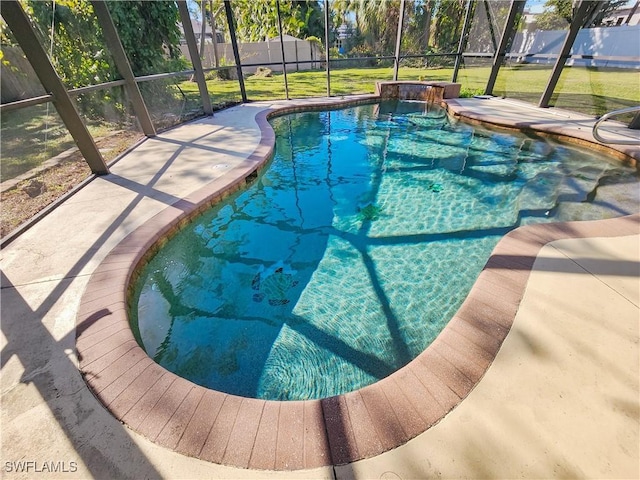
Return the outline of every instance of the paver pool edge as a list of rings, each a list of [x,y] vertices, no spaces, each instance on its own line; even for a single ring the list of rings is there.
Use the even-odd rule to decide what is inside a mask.
[[[436,423],[468,395],[492,362],[511,325],[538,250],[551,240],[584,236],[615,236],[637,233],[640,215],[613,220],[541,225],[516,229],[500,241],[464,304],[433,344],[411,363],[388,377],[368,387],[341,396],[312,401],[278,402],[236,397],[200,387],[174,375],[153,362],[133,339],[127,316],[127,292],[131,276],[152,247],[217,200],[244,185],[247,178],[267,161],[273,149],[274,135],[266,120],[273,111],[263,110],[256,119],[263,136],[256,150],[240,165],[212,183],[168,207],[128,236],[111,252],[94,272],[83,297],[77,320],[77,347],[81,370],[92,391],[115,416],[134,430],[161,445],[187,455],[218,463],[245,468],[287,470],[342,464],[373,456],[403,444]],[[319,108],[342,106],[347,102],[334,101],[315,105]],[[375,101],[375,97],[362,98],[361,103]],[[304,105],[286,109],[305,110]]]

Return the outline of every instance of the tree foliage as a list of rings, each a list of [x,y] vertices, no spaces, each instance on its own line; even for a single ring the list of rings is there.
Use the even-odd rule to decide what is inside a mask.
[[[357,29],[368,49],[374,53],[383,54],[390,54],[393,52],[397,34],[397,28],[400,11],[400,0],[388,0],[380,2],[371,2],[367,0],[355,0],[351,3],[351,7],[355,15]]]
[[[462,27],[466,5],[466,0],[411,0],[406,2],[403,27],[403,51],[411,54],[455,51]],[[332,4],[337,22],[349,23],[350,19],[355,19],[354,37],[357,41],[356,51],[363,51],[379,54],[392,54],[395,45],[400,11],[400,0],[383,0],[379,1],[363,0],[335,0]]]
[[[236,25],[236,34],[239,42],[256,42],[274,38],[279,35],[276,0],[234,0],[231,4],[233,9]],[[300,38],[305,38],[309,36],[324,36],[324,22],[321,7],[317,2],[310,0],[280,0],[279,4],[283,34],[288,34]]]
[[[303,24],[301,31],[301,38],[316,37],[322,37],[324,34],[324,18],[323,11],[318,2],[313,0],[296,0],[294,3],[298,17],[302,20]]]
[[[134,75],[143,75],[168,72],[184,69],[185,65],[180,59],[181,53],[179,47],[181,34],[179,27],[180,16],[176,2],[160,1],[111,1],[107,4],[130,62]]]
[[[448,1],[440,1],[437,6],[434,36],[434,43],[439,52],[453,52],[457,50],[457,46],[462,29],[466,2],[463,0],[452,0]]]
[[[365,0],[336,0],[330,4],[334,13],[335,27],[339,27],[343,24],[347,26],[347,30],[349,37],[346,43],[352,52],[361,55],[389,54],[393,52],[397,31],[397,27],[400,10],[400,0],[369,1]]]
[[[433,0],[421,1],[409,2],[408,7],[407,18],[404,23],[403,41],[402,46],[403,51],[412,54],[418,54],[431,51],[431,38],[434,10],[437,2]]]
[[[51,1],[39,1],[29,0],[25,5],[25,10],[33,22],[36,31],[44,48],[51,53],[51,61],[62,80],[68,88],[75,88],[114,80],[117,75],[113,62],[108,53],[101,35],[99,26],[90,3],[83,0],[56,0],[55,4]]]
[[[106,47],[97,18],[90,3],[86,0],[24,0],[22,5],[33,24],[43,47],[51,53],[51,61],[67,87],[73,88],[110,81],[118,77],[117,71]],[[111,1],[107,3],[135,76],[169,71],[185,68],[179,61],[180,49],[179,11],[175,2],[121,1]]]
[[[92,5],[88,0],[22,0],[21,4],[30,20],[43,48],[49,53],[51,62],[68,89],[103,83],[118,79],[120,75],[108,50]],[[107,3],[134,74],[139,75],[185,70],[186,65],[179,48],[180,41],[179,14],[176,2],[156,1],[111,1]],[[118,116],[125,111],[125,101],[120,90],[107,89],[98,92],[76,96],[76,104],[85,115],[98,118],[104,115],[106,106]],[[1,32],[3,44],[13,45],[16,41],[4,25]],[[157,84],[151,99],[158,98],[164,87]]]
[[[539,30],[553,30],[566,29],[570,25],[572,17],[572,0],[547,0],[544,5],[544,10],[536,19],[536,25]]]
[[[473,4],[472,16],[473,20],[470,31],[468,35],[467,50],[476,53],[493,53],[497,50],[501,34],[505,25],[511,5],[511,1],[501,0],[489,2],[477,2]],[[516,21],[516,25],[521,24],[522,20],[522,14]]]
[[[536,25],[538,29],[545,30],[551,30],[568,29],[573,17],[574,12],[572,0],[547,0],[544,5],[544,10],[536,19]],[[604,19],[613,11],[625,5],[628,0],[611,0],[600,2],[598,10],[592,17],[588,18],[586,24],[580,27],[597,27],[602,25]]]

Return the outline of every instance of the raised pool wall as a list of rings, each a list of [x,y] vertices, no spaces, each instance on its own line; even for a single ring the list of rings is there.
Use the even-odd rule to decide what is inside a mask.
[[[444,100],[449,99],[458,98],[460,94],[461,84],[459,83],[436,81],[384,81],[380,82],[376,82],[375,94],[384,100],[387,99],[410,100],[440,103]]]

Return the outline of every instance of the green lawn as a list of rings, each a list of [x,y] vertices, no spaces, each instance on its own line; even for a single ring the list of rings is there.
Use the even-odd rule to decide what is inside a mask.
[[[618,108],[640,104],[640,77],[635,70],[577,68],[566,68],[561,77],[552,100],[552,105],[596,116]],[[551,74],[551,66],[524,66],[502,67],[494,89],[495,95],[521,99],[537,104]],[[331,69],[331,95],[336,96],[351,94],[374,93],[375,80],[392,80],[393,68]],[[297,98],[326,95],[326,79],[324,71],[288,72],[289,94],[291,98]],[[283,74],[274,74],[268,78],[250,76],[244,80],[248,99],[253,101],[285,98]],[[489,67],[460,69],[458,80],[462,85],[463,96],[483,93],[490,71]],[[451,80],[453,68],[425,69],[402,67],[399,72],[399,80]],[[240,99],[237,81],[210,80],[207,84],[213,103],[229,98]],[[183,82],[180,87],[186,92],[197,94],[197,85],[191,82]]]
[[[46,115],[46,106],[42,105],[2,115],[1,150],[2,155],[1,176],[3,180],[10,179],[38,165],[73,145],[73,141],[53,109]],[[634,70],[580,68],[565,68],[551,105],[596,116],[617,109],[640,104],[640,75]],[[179,122],[201,112],[197,83],[186,80],[171,85],[169,97],[163,99],[154,94],[148,94],[146,99],[157,127],[162,128]],[[530,101],[536,105],[551,73],[551,66],[518,65],[502,67],[493,94]],[[332,68],[331,73],[331,95],[336,96],[353,94],[374,93],[375,80],[392,80],[394,70],[389,67],[367,68]],[[290,99],[326,95],[326,79],[324,70],[301,72],[289,72],[288,77]],[[271,77],[248,76],[245,81],[248,100],[253,101],[285,98],[283,74],[275,74]],[[241,101],[238,81],[209,80],[207,84],[212,103],[218,108]],[[491,67],[461,68],[458,79],[462,86],[462,96],[468,96],[483,93]],[[402,67],[399,72],[399,80],[451,80],[453,68],[440,68],[426,69]],[[122,127],[112,123],[99,121],[89,129],[96,137]]]
[[[44,104],[30,107],[2,114],[0,143],[0,177],[2,181],[12,179],[34,168],[39,166],[47,160],[75,146],[73,139],[53,106]],[[100,122],[87,127],[94,139],[107,135],[112,131],[120,129],[118,125],[105,122]]]
[[[574,67],[565,68],[560,78],[551,101],[552,106],[596,116],[602,115],[610,111],[640,104],[640,76],[637,70],[621,69],[604,69]],[[520,99],[537,104],[546,85],[551,71],[551,66],[544,67],[523,65],[519,66],[502,68],[493,94]]]

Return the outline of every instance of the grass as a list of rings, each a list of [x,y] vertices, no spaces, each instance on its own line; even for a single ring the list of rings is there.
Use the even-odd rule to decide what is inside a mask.
[[[640,82],[637,70],[581,68],[565,68],[552,99],[552,105],[596,116],[611,110],[640,104]],[[494,95],[518,98],[537,103],[547,83],[552,66],[519,65],[514,67],[506,66],[502,68],[494,89]],[[336,96],[353,94],[374,93],[376,80],[392,80],[394,69],[387,67],[368,68],[331,69],[331,95]],[[326,96],[326,85],[325,70],[302,72],[289,72],[287,76],[290,98]],[[283,74],[273,74],[272,77],[249,77],[244,80],[248,99],[254,101],[285,98]],[[467,95],[483,93],[490,71],[489,67],[460,69],[458,79]],[[453,68],[425,69],[402,67],[399,71],[399,80],[427,80],[448,81],[452,79]],[[209,80],[207,84],[213,102],[234,96],[238,101],[240,97],[237,81]],[[197,94],[197,85],[192,82],[183,82],[180,86],[184,93]]]
[[[52,156],[74,146],[73,140],[54,110],[52,115],[47,115],[46,105],[37,106],[2,114],[2,135],[0,173],[2,180],[12,179],[30,169],[38,166]]]
[[[2,114],[1,129],[1,152],[0,177],[2,181],[12,179],[30,170],[39,166],[47,160],[71,148],[77,146],[55,109],[51,105],[47,112],[47,105],[37,105],[30,107]],[[100,122],[88,125],[88,130],[94,139],[109,135],[114,131],[121,128],[116,123]]]
[[[551,100],[551,106],[579,112],[594,116],[600,116],[610,111],[640,104],[640,77],[637,70],[621,69],[606,69],[572,67],[564,69]],[[494,94],[523,100],[537,104],[551,74],[551,66],[518,65],[502,68],[494,90]]]
[[[393,69],[386,67],[375,67],[355,69],[331,69],[331,96],[374,93],[376,80],[391,80],[393,76]],[[290,98],[297,98],[325,96],[327,92],[326,79],[326,74],[323,69],[313,71],[288,72],[287,76]],[[247,97],[251,101],[257,101],[279,99],[285,99],[285,93],[284,82],[282,73],[275,73],[270,77],[249,76],[244,80]],[[207,86],[213,102],[233,95],[240,101],[240,92],[236,81],[209,80]],[[428,79],[439,80],[451,80],[452,69],[428,70]],[[183,82],[180,86],[182,90],[191,94],[197,94],[197,85],[192,82]],[[400,75],[407,72],[407,69],[402,69]]]
[[[27,171],[72,146],[73,141],[53,108],[46,116],[46,106],[42,105],[4,114],[2,118],[2,162],[0,172],[2,180],[10,179]],[[617,109],[640,104],[640,80],[637,70],[605,69],[575,67],[564,70],[551,103],[555,106],[596,116]],[[537,104],[551,72],[551,66],[516,65],[502,67],[493,94],[524,100]],[[162,128],[178,123],[202,111],[196,82],[184,81],[174,83],[171,98],[163,99],[150,94],[146,100],[157,127]],[[331,95],[336,96],[355,94],[374,93],[376,80],[392,80],[394,70],[390,67],[372,67],[368,68],[331,68]],[[290,98],[326,96],[326,79],[324,70],[287,73]],[[270,77],[250,76],[244,80],[249,101],[285,99],[283,74],[274,74]],[[214,80],[207,81],[207,87],[213,104],[219,108],[242,101],[237,80]],[[487,66],[460,69],[458,80],[462,85],[462,96],[483,93],[490,70]],[[453,68],[422,68],[400,67],[399,80],[451,80]],[[99,137],[120,128],[117,124],[103,122],[88,127],[93,136]]]

